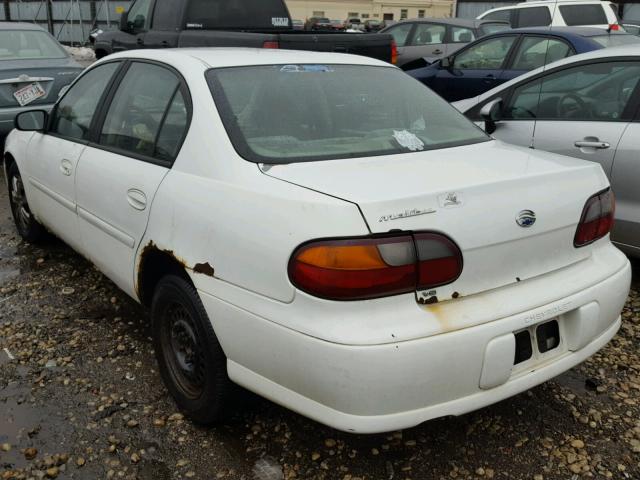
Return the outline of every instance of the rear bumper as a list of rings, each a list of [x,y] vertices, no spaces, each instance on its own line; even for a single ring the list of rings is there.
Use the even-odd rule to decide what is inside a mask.
[[[14,120],[17,115],[23,112],[33,110],[43,110],[50,112],[53,107],[53,104],[40,104],[38,105],[30,105],[23,107],[0,108],[0,136],[4,136],[14,129]]]
[[[620,314],[628,293],[631,277],[630,265],[620,252],[610,252],[618,261],[615,270],[587,288],[545,304],[481,324],[416,339],[375,345],[345,345],[319,339],[280,325],[218,298],[201,292],[201,296],[227,357],[229,377],[239,384],[295,411],[339,430],[362,433],[382,432],[411,427],[434,418],[463,414],[507,398],[552,378],[582,362],[601,348],[615,335],[620,326]],[[515,332],[534,327],[551,319],[558,319],[561,331],[560,347],[518,367],[514,366]],[[400,324],[403,320],[395,310],[386,313]],[[532,294],[529,288],[521,288],[519,293],[523,298]],[[459,314],[473,316],[475,312],[471,310]],[[548,279],[551,288],[556,288],[552,279]]]

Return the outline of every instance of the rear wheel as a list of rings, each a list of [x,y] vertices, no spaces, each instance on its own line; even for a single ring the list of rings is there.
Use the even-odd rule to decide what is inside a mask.
[[[31,211],[29,206],[24,187],[24,183],[17,165],[14,161],[9,167],[8,171],[9,197],[10,205],[15,224],[21,237],[27,242],[34,243],[40,240],[45,235],[45,230],[41,224],[36,220]]]
[[[219,420],[226,409],[233,391],[233,385],[227,376],[226,357],[217,339],[203,305],[193,285],[179,276],[167,275],[159,282],[154,295],[151,312],[154,346],[161,375],[168,389],[181,410],[197,423],[210,424]]]

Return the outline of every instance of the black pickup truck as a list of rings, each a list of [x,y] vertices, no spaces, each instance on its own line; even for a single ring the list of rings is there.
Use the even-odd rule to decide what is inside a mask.
[[[97,58],[121,51],[145,48],[205,47],[248,47],[271,48],[348,53],[363,55],[394,63],[396,58],[396,47],[391,34],[356,34],[321,31],[310,33],[294,30],[289,12],[284,0],[135,0],[127,12],[122,14],[119,31],[110,31],[100,34],[95,40],[94,46]]]

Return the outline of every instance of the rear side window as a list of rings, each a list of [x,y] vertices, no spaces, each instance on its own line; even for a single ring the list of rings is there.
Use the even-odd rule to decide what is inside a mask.
[[[177,153],[175,145],[181,143],[187,124],[186,107],[178,94],[180,89],[180,81],[176,74],[166,68],[146,63],[133,63],[121,82],[114,96],[106,116],[100,135],[100,144],[105,146],[139,155],[167,160],[172,159]]]
[[[494,20],[511,22],[513,9],[508,9],[506,10],[501,10],[490,13],[481,18],[484,20]]]
[[[97,66],[81,77],[70,89],[59,103],[53,115],[51,127],[49,132],[71,139],[80,140],[88,140],[92,121],[98,104],[111,79],[120,66],[119,62]]]
[[[559,8],[566,24],[570,26],[599,25],[608,24],[607,16],[602,6],[597,4],[583,5],[568,5],[560,6]]]
[[[545,37],[526,37],[519,46],[513,64],[512,69],[517,70],[531,70],[564,58],[573,53],[569,46],[561,40],[544,38]]]
[[[186,28],[203,29],[232,29],[255,28],[271,29],[278,28],[290,29],[289,15],[283,0],[227,0],[221,1],[199,0],[191,0],[187,6]]]
[[[551,15],[549,9],[546,7],[532,7],[526,8],[519,9],[519,12],[517,25],[519,28],[543,26],[547,26],[551,24]]]
[[[472,30],[464,27],[459,27],[451,26],[451,41],[454,43],[469,43],[474,40],[475,40],[475,36]]]

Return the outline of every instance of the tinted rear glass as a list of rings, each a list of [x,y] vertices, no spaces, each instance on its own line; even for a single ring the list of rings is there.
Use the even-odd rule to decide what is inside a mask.
[[[274,164],[399,154],[464,145],[486,141],[489,137],[444,100],[396,68],[343,65],[302,65],[298,64],[242,67],[209,70],[207,76],[217,107],[229,136],[237,152],[245,159],[261,163]]]
[[[531,8],[525,8],[519,9],[518,27],[522,28],[526,27],[547,26],[551,24],[551,16],[548,7],[533,7]]]
[[[602,5],[583,5],[568,5],[560,6],[560,11],[565,21],[568,26],[599,25],[609,24]]]
[[[56,59],[68,57],[66,51],[50,36],[45,32],[25,30],[2,30],[0,33],[0,61],[5,60],[40,59]]]
[[[199,29],[259,29],[290,28],[289,15],[283,0],[191,0],[188,6],[187,13],[186,28]]]

